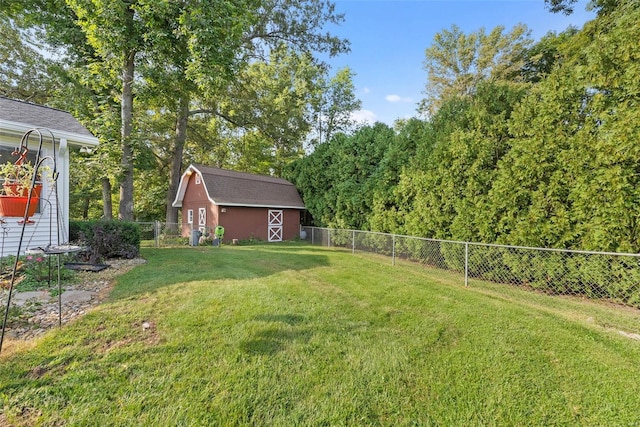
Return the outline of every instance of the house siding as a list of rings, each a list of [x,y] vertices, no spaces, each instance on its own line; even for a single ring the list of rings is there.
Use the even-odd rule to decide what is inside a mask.
[[[45,180],[41,193],[40,212],[31,217],[35,224],[25,226],[20,249],[20,255],[29,249],[68,242],[69,200],[69,178],[71,173],[69,165],[70,147],[97,146],[99,141],[69,113],[63,111],[0,96],[0,144],[14,149],[18,147],[23,137],[28,133],[30,137],[26,142],[30,152],[38,150],[41,134],[43,143],[41,157],[55,158],[57,175],[56,187]],[[3,219],[2,236],[3,255],[17,254],[23,226],[17,222],[22,218],[8,217]],[[51,167],[53,160],[45,160],[44,165]],[[56,143],[54,147],[51,142],[51,136],[55,137]]]
[[[56,220],[58,207],[56,203],[54,191],[50,182],[43,180],[40,201],[40,212],[35,213],[30,219],[34,222],[24,228],[20,253],[22,254],[27,250],[33,248],[43,248],[53,244],[58,244],[58,235],[62,238],[63,243],[67,239],[66,230],[59,230],[59,221]],[[2,240],[3,252],[2,256],[15,255],[20,242],[23,226],[20,222],[22,217],[4,217],[0,235]],[[15,149],[20,143],[20,138],[0,134],[0,145]],[[52,155],[51,145],[46,143],[40,156],[44,157]],[[37,144],[31,144],[30,148],[37,149]]]

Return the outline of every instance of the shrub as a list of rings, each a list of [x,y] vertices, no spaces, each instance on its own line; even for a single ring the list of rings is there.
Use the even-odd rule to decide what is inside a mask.
[[[116,258],[123,258],[130,259],[138,256],[140,248],[140,233],[138,225],[134,223],[123,221],[118,221],[101,220],[97,221],[78,221],[70,222],[70,240],[87,247],[87,251],[82,255],[91,262],[98,262],[103,259]]]

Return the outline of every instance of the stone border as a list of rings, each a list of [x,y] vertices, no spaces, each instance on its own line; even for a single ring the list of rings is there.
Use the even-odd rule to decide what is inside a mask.
[[[99,304],[107,298],[114,284],[115,278],[138,265],[146,263],[142,257],[128,260],[115,259],[104,262],[110,267],[99,272],[77,272],[73,282],[69,284],[63,284],[62,303],[62,325],[85,314],[93,307]],[[16,341],[27,341],[39,337],[52,328],[58,326],[59,320],[58,300],[57,296],[52,296],[48,289],[39,291],[21,292],[13,294],[11,307],[20,307],[21,313],[18,319],[10,319],[6,332],[5,339]],[[6,289],[0,296],[3,314],[6,307]]]

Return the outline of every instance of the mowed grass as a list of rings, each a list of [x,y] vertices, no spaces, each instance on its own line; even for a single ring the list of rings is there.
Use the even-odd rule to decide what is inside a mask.
[[[404,263],[392,267],[388,259],[290,243],[216,248],[145,249],[143,255],[149,262],[122,276],[108,301],[74,323],[51,332],[29,349],[15,350],[0,357],[0,425],[151,425],[259,425],[280,426],[303,425],[489,425],[635,425],[640,422],[640,342],[618,332],[639,333],[640,312],[599,303],[520,292],[508,287],[476,282],[466,289],[459,276]]]

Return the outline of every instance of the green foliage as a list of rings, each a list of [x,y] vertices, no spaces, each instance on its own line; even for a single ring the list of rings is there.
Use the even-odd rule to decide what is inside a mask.
[[[571,15],[574,11],[574,5],[579,0],[544,0],[549,10],[554,13],[562,13],[566,15]],[[598,11],[598,13],[606,13],[612,11],[619,4],[618,0],[590,0],[587,7],[590,9],[594,9]]]
[[[96,221],[70,221],[70,240],[87,247],[86,257],[92,262],[96,262],[103,259],[116,258],[134,258],[139,255],[140,247],[140,234],[138,225],[134,223],[122,221],[113,221],[100,220]]]
[[[404,170],[409,167],[414,159],[419,148],[423,152],[432,147],[425,147],[431,140],[428,136],[428,132],[432,129],[427,122],[415,119],[396,122],[396,132],[393,137],[389,136],[389,143],[378,168],[377,182],[373,189],[372,199],[372,214],[369,221],[371,230],[389,232],[402,232],[401,225],[402,211],[409,209],[406,202],[407,196],[403,193],[399,194],[397,188]]]
[[[16,290],[22,292],[49,288],[52,285],[57,283],[58,277],[62,283],[71,279],[75,276],[73,271],[63,268],[64,258],[60,260],[61,267],[58,273],[58,260],[49,256],[36,254],[34,255],[27,255],[21,258],[19,271],[19,275],[22,276],[17,285]]]
[[[328,142],[322,144],[310,155],[294,163],[284,175],[294,182],[302,194],[308,209],[313,216],[316,224],[333,226],[339,228],[365,229],[369,227],[368,219],[373,209],[373,202],[369,196],[383,179],[381,163],[387,150],[392,146],[395,134],[392,128],[380,123],[370,126],[364,126],[351,135],[337,134]]]
[[[562,64],[564,57],[564,52],[570,49],[572,39],[580,31],[574,27],[570,27],[558,34],[551,32],[548,33],[526,51],[525,56],[525,61],[521,71],[522,77],[526,82],[538,83],[548,76],[554,68]]]
[[[536,246],[567,247],[596,250],[636,252],[640,249],[638,229],[635,218],[640,210],[640,198],[637,168],[639,130],[637,123],[639,116],[632,100],[640,89],[638,81],[631,76],[638,73],[638,55],[631,41],[639,35],[640,6],[633,2],[624,2],[615,12],[598,18],[572,39],[572,47],[563,63],[535,87],[514,113],[509,127],[514,136],[511,142],[512,148],[499,165],[490,195],[492,202],[485,211],[494,225],[497,241]]]
[[[522,24],[516,26],[508,33],[504,32],[505,28],[500,25],[487,34],[484,28],[469,34],[463,33],[461,29],[454,24],[450,30],[443,30],[434,36],[433,43],[426,51],[425,69],[429,74],[426,89],[427,98],[422,101],[420,109],[431,115],[437,111],[442,102],[452,98],[473,96],[477,87],[481,82],[507,80],[519,82],[526,52],[532,41],[529,37],[529,30]]]
[[[372,230],[433,238],[542,247],[627,252],[640,252],[640,173],[638,168],[640,131],[637,98],[639,92],[640,58],[635,41],[640,39],[640,2],[623,1],[614,5],[598,1],[599,15],[581,30],[571,28],[559,34],[548,34],[530,48],[525,29],[518,27],[507,33],[500,27],[488,33],[483,30],[466,36],[457,28],[440,33],[426,53],[430,87],[424,105],[430,105],[428,119],[398,122],[392,134],[375,127],[332,139],[292,166],[289,175],[298,186],[317,225]],[[491,271],[480,272],[483,277],[509,276],[512,265],[497,258],[489,261]],[[542,276],[555,278],[559,271],[572,275],[572,266],[558,267],[548,260]],[[447,249],[441,254],[453,268],[459,269],[459,255]],[[543,287],[544,277],[532,277],[530,282]],[[386,139],[364,137],[374,130]],[[593,286],[607,288],[606,283]]]
[[[36,53],[21,37],[21,33],[38,35],[44,48],[56,47],[56,91],[47,99],[52,105],[70,111],[101,139],[101,146],[90,156],[79,156],[71,161],[79,168],[71,177],[71,213],[74,218],[96,218],[102,216],[100,195],[116,198],[120,195],[120,218],[157,219],[166,211],[169,216],[182,166],[198,156],[198,151],[213,156],[205,163],[264,173],[280,173],[285,164],[302,155],[302,146],[319,111],[330,112],[338,130],[350,113],[344,108],[357,108],[352,89],[351,74],[339,71],[336,84],[328,76],[328,68],[313,55],[320,52],[333,56],[348,51],[348,42],[325,31],[326,24],[338,24],[344,20],[329,0],[240,0],[232,2],[219,0],[185,1],[26,0],[0,3],[2,32],[9,35],[2,43],[1,90],[20,82],[26,91],[33,92],[31,81],[44,72],[38,61],[25,62],[31,52]],[[111,184],[112,194],[101,185],[106,178]],[[10,64],[25,63],[24,72]],[[31,93],[33,99],[40,99],[43,94]]]
[[[509,151],[510,136],[507,124],[512,111],[526,91],[526,86],[504,82],[492,83],[480,83],[476,89],[476,95],[471,99],[453,98],[444,103],[432,120],[433,131],[429,134],[435,140],[428,145],[432,149],[424,151],[426,159],[419,155],[409,167],[403,171],[397,191],[404,193],[404,197],[410,197],[409,206],[404,215],[404,232],[410,235],[462,240],[482,240],[483,206],[489,204],[488,193],[494,178],[497,163]]]
[[[322,143],[330,140],[337,133],[348,133],[356,125],[351,114],[361,108],[361,101],[356,98],[353,80],[354,72],[349,68],[344,68],[337,71],[336,75],[329,79],[323,78],[319,80],[318,85],[319,89],[314,103],[311,121],[316,124],[312,132],[310,146],[315,147]]]
[[[43,103],[49,99],[51,94],[60,82],[51,76],[52,72],[52,62],[44,57],[40,52],[41,46],[28,39],[26,34],[20,32],[18,25],[4,14],[0,14],[0,32],[2,36],[0,40],[0,95],[16,99],[28,100],[32,102]]]

